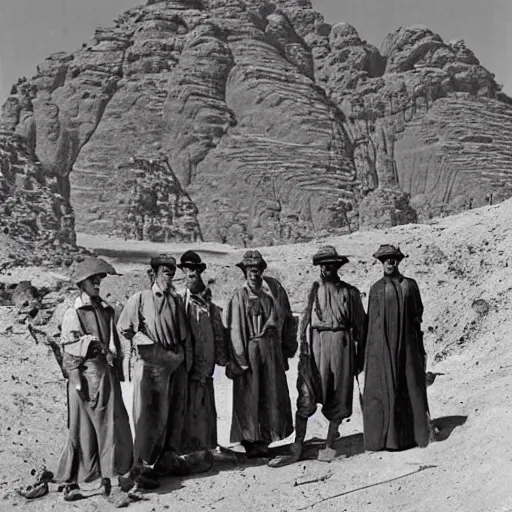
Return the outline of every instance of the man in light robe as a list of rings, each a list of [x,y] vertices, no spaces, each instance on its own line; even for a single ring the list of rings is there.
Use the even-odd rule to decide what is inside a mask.
[[[120,381],[124,379],[122,372],[122,355],[120,342],[114,323],[114,309],[103,301],[99,294],[101,281],[108,274],[116,274],[114,268],[103,259],[87,258],[77,266],[74,278],[81,292],[73,307],[66,310],[62,323],[63,368],[68,373],[68,439],[63,451],[55,478],[56,482],[66,484],[65,500],[72,501],[83,497],[78,484],[101,478],[104,495],[110,494],[111,478],[124,475],[131,469],[133,444],[127,412],[122,399]]]
[[[364,404],[364,435],[365,449],[370,451],[406,449],[415,446],[425,447],[429,440],[429,409],[427,400],[425,366],[426,357],[421,328],[423,308],[420,292],[415,280],[402,276],[398,267],[405,256],[400,249],[391,245],[382,245],[373,256],[383,263],[384,276],[371,287],[368,308],[369,321],[366,348]]]
[[[214,392],[213,377],[215,365],[225,366],[227,361],[226,333],[222,321],[220,308],[212,302],[210,289],[205,284],[201,276],[207,267],[196,252],[188,251],[182,255],[178,267],[183,270],[186,277],[186,289],[183,294],[185,309],[192,334],[192,340],[194,356],[192,367],[189,376],[188,403],[184,433],[184,452],[206,452],[217,448],[217,417]]]
[[[339,278],[338,270],[349,261],[347,257],[339,255],[333,246],[323,246],[313,258],[313,265],[320,266],[320,282],[314,282],[308,296],[306,307],[301,318],[299,329],[301,345],[297,384],[298,393],[295,423],[295,441],[291,448],[291,454],[273,459],[268,464],[272,467],[279,467],[296,462],[300,459],[307,430],[307,420],[317,411],[317,404],[322,404],[322,413],[329,421],[326,446],[319,454],[319,460],[330,461],[336,456],[334,444],[342,420],[351,417],[352,411],[354,378],[362,369],[366,323],[366,317],[359,290]]]
[[[231,431],[231,442],[241,442],[249,458],[267,456],[269,443],[288,437],[293,431],[292,415],[286,373],[289,358],[293,357],[297,348],[296,327],[286,291],[276,279],[261,276],[268,265],[258,251],[248,251],[237,265],[244,273],[246,281],[242,287],[237,290],[228,304],[226,318],[230,339],[230,359],[227,366],[226,375],[233,380],[233,413]]]
[[[133,383],[133,420],[135,433],[134,452],[135,474],[149,475],[153,477],[170,472],[176,456],[182,452],[182,440],[187,399],[188,373],[192,364],[192,350],[189,331],[182,299],[171,284],[176,270],[176,261],[174,257],[164,254],[150,259],[151,288],[135,294],[129,299],[120,316],[117,324],[120,334],[128,341],[125,351],[125,372]],[[132,372],[130,366],[131,354],[136,355]]]

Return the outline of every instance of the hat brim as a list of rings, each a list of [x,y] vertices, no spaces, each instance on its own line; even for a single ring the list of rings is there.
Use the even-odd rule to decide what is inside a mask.
[[[204,272],[208,266],[204,263],[200,263],[184,262],[186,263],[181,263],[177,265],[178,268],[182,270],[188,268],[198,270],[201,272]]]
[[[315,259],[313,260],[313,264],[314,266],[318,266],[324,264],[336,264],[340,266],[340,267],[348,263],[349,261],[348,257],[342,256],[338,256],[340,257],[335,257],[323,258]]]
[[[402,261],[406,256],[402,254],[393,253],[383,254],[377,254],[377,253],[372,256],[377,259],[381,262],[384,263],[385,260],[391,258],[398,260],[398,262]]]
[[[248,268],[257,268],[263,271],[267,268],[267,264],[264,262],[258,263],[252,263],[240,262],[235,265],[236,266],[244,271]]]

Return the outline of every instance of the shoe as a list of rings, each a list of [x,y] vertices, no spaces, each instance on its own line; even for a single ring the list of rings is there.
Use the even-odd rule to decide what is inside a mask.
[[[49,491],[48,482],[43,482],[35,485],[30,485],[23,489],[19,489],[18,492],[19,494],[27,499],[36,499],[45,496]]]

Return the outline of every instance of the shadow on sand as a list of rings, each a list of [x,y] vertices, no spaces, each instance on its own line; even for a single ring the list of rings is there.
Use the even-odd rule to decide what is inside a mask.
[[[444,441],[449,438],[455,428],[459,427],[465,424],[468,417],[460,415],[461,416],[447,416],[434,419],[433,423],[438,430],[436,437],[436,442]]]
[[[212,467],[206,471],[172,476],[161,480],[161,487],[152,492],[160,494],[166,494],[183,487],[182,482],[190,477],[196,479],[216,475],[223,471],[229,471],[251,467],[266,465],[270,459],[283,455],[289,455],[291,443],[270,448],[268,458],[248,459],[244,453],[225,448],[215,454]],[[364,453],[364,437],[362,433],[357,433],[337,439],[335,443],[336,451],[336,457],[350,457]],[[435,442],[446,441],[455,429],[465,424],[468,416],[446,416],[434,419],[433,423],[438,430]],[[305,442],[303,452],[300,460],[316,460],[320,449],[325,446],[325,439],[314,438]]]

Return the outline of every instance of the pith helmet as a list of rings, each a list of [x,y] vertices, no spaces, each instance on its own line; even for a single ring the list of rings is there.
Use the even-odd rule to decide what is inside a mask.
[[[86,257],[83,261],[78,264],[73,275],[73,280],[77,285],[88,279],[96,275],[104,277],[107,275],[120,275],[115,271],[114,267],[104,260],[99,258],[90,257]]]

